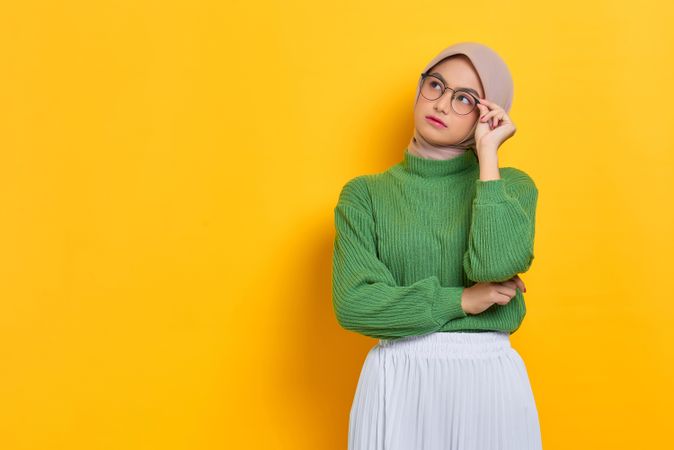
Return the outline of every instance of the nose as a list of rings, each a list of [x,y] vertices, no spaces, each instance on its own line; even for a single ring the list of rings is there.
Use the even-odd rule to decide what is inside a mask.
[[[452,91],[446,90],[440,98],[436,100],[436,108],[442,111],[447,115],[451,109],[452,95]]]

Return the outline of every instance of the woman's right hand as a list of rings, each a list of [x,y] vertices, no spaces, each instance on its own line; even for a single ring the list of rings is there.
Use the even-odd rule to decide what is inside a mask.
[[[484,311],[494,304],[504,305],[509,303],[511,299],[515,297],[517,288],[526,293],[526,288],[520,276],[516,275],[510,279],[503,282],[481,282],[464,289],[461,300],[461,304],[464,311],[468,314],[478,314]]]

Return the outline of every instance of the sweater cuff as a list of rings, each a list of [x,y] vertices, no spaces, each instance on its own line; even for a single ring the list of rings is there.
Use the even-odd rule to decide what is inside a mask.
[[[476,180],[476,189],[475,202],[479,204],[494,204],[506,201],[510,197],[506,190],[505,181],[502,177],[501,179],[489,180]]]
[[[463,309],[461,303],[461,298],[465,287],[441,287],[439,296],[436,300],[433,306],[433,318],[440,326],[444,326],[448,321],[459,318],[467,317],[467,313]]]

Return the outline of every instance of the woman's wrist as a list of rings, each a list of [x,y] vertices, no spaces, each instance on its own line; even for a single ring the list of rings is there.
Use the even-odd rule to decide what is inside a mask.
[[[500,173],[498,163],[498,158],[497,149],[489,148],[480,148],[476,150],[479,161],[479,170],[480,172],[479,179],[483,181],[495,180],[500,179]]]

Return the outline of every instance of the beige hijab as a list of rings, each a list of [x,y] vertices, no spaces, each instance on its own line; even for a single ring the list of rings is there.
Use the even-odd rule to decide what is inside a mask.
[[[425,66],[424,73],[446,58],[456,54],[462,54],[468,57],[478,74],[484,90],[485,98],[503,107],[506,112],[510,111],[513,95],[513,81],[509,69],[501,57],[494,51],[485,45],[474,42],[461,42],[444,49]],[[475,141],[474,134],[478,123],[477,120],[471,130],[463,140],[454,145],[442,146],[435,145],[425,140],[415,127],[413,136],[408,146],[414,153],[421,154],[434,150],[442,150],[444,154],[449,154],[451,158],[461,155],[470,149],[475,149]],[[420,76],[416,92],[415,105],[419,98],[422,80]]]

